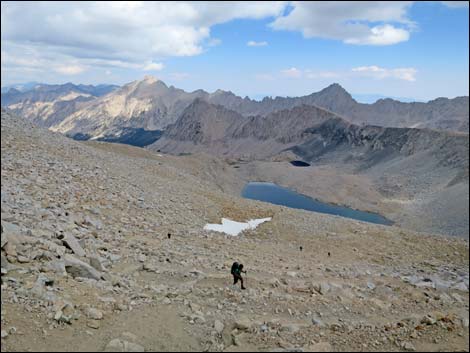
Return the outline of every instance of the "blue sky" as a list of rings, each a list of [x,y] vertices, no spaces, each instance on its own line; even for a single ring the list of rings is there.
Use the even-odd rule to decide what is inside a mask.
[[[61,3],[20,3],[4,1],[2,5],[2,85],[32,81],[51,83],[69,82],[90,84],[107,83],[123,84],[151,74],[174,86],[188,90],[202,89],[213,91],[219,88],[256,98],[264,96],[297,96],[315,92],[337,81],[350,92],[362,96],[377,95],[427,100],[442,96],[451,97],[469,94],[469,15],[467,2],[242,2],[176,3],[142,2],[98,3],[87,2]]]

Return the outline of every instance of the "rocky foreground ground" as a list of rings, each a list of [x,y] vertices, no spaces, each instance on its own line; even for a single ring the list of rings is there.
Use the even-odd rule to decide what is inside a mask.
[[[469,242],[458,239],[417,234],[394,227],[386,227],[246,200],[223,193],[213,180],[214,166],[225,167],[220,163],[205,169],[204,161],[158,154],[131,147],[101,143],[80,143],[32,126],[2,112],[1,127],[1,279],[1,351],[153,351],[157,350],[264,351],[469,351]],[[272,216],[272,220],[236,238],[202,230],[205,224],[219,222],[222,217],[242,221]],[[236,260],[245,264],[247,291],[231,286],[230,265]]]

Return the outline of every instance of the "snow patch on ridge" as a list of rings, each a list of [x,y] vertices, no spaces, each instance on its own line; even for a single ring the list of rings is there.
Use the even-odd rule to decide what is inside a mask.
[[[259,225],[272,219],[270,216],[269,218],[257,219],[250,220],[246,222],[238,222],[230,220],[231,219],[222,218],[222,224],[207,224],[204,226],[204,230],[212,230],[218,232],[222,232],[234,236],[236,236],[243,231],[249,229],[255,229]]]

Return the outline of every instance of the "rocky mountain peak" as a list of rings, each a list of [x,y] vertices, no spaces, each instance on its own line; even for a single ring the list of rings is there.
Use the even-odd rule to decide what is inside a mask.
[[[336,96],[343,96],[343,97],[352,99],[352,97],[349,92],[344,89],[341,85],[337,83],[333,83],[319,92],[320,93],[327,95]]]
[[[210,96],[214,97],[215,96],[235,96],[235,94],[234,93],[230,91],[226,91],[221,89],[217,89],[216,91],[210,94]]]

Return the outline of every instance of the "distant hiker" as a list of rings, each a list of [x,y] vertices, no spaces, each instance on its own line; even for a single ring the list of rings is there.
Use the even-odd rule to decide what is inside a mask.
[[[332,256],[331,255],[329,251],[328,253],[328,257]]]
[[[243,277],[242,279],[241,273],[245,273],[246,275],[246,271],[243,271],[243,264],[239,264],[238,262],[234,262],[231,269],[231,274],[232,274],[234,279],[234,283],[232,284],[236,285],[239,279],[241,282],[241,289],[243,290],[247,289],[244,286],[243,281]]]
[[[171,239],[171,233],[168,233],[167,235],[168,239]]]
[[[300,251],[304,250],[303,249],[302,245],[301,247],[300,245]]]

